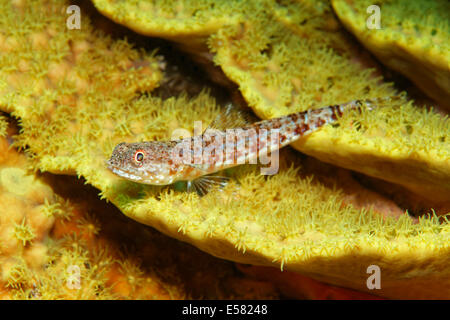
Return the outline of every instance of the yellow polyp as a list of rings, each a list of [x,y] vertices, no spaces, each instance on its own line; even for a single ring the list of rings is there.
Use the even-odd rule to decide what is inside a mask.
[[[24,218],[21,224],[15,224],[14,229],[14,237],[21,242],[24,247],[26,244],[31,242],[36,236],[32,229],[27,225],[25,220]]]

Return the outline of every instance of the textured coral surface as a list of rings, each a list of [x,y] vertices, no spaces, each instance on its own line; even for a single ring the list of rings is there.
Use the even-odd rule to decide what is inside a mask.
[[[352,33],[385,64],[409,77],[414,83],[430,96],[444,106],[450,109],[450,24],[448,16],[450,11],[450,4],[447,0],[391,1],[383,1],[377,2],[379,10],[379,29],[367,28],[368,13],[367,8],[374,3],[369,0],[358,1],[332,0],[332,4],[339,18]]]
[[[15,146],[25,149],[31,169],[82,177],[127,216],[175,238],[188,242],[217,257],[239,262],[271,266],[298,272],[333,284],[366,291],[367,267],[375,263],[382,269],[383,285],[378,295],[394,298],[445,298],[450,296],[450,225],[445,217],[439,217],[430,210],[418,219],[413,219],[396,205],[357,186],[333,167],[311,168],[300,153],[287,149],[280,152],[280,173],[269,177],[260,175],[258,167],[247,165],[225,171],[232,181],[222,190],[216,190],[201,198],[194,194],[186,193],[180,185],[157,187],[138,184],[118,178],[106,169],[105,163],[115,145],[123,141],[168,140],[174,129],[185,128],[192,133],[194,121],[201,120],[206,127],[221,109],[213,95],[203,91],[194,96],[182,95],[165,99],[150,94],[162,81],[165,62],[146,49],[134,49],[129,41],[109,37],[92,26],[87,12],[82,11],[81,30],[67,30],[63,12],[64,2],[43,0],[27,3],[2,1],[3,22],[0,45],[0,109],[19,119],[20,133],[15,139]],[[150,6],[152,2],[118,2],[121,16],[106,14],[126,26],[137,11],[162,18],[154,25],[173,40],[184,39],[186,51],[207,50],[208,46],[227,77],[239,84],[242,95],[260,117],[269,117],[359,98],[390,95],[396,91],[374,75],[354,53],[355,45],[344,36],[327,2],[263,2],[258,6],[250,0],[247,7],[236,6],[237,18],[227,25],[207,14],[208,10],[229,7],[205,2],[204,7],[190,1],[171,10],[156,4],[148,10],[136,10],[136,6]],[[372,113],[348,114],[334,126],[330,126],[297,143],[295,147],[322,160],[401,184],[441,204],[449,199],[449,121],[437,113],[421,110],[409,101],[398,104],[392,104]],[[132,258],[112,266],[108,258],[89,252],[92,242],[99,243],[93,252],[110,246],[96,238],[98,225],[94,215],[82,215],[83,208],[74,219],[60,226],[55,222],[54,236],[74,232],[78,237],[67,242],[76,246],[62,263],[51,265],[59,276],[74,258],[74,250],[88,250],[85,254],[75,252],[112,272],[95,272],[83,262],[83,274],[94,276],[94,283],[81,298],[91,297],[99,289],[106,298],[111,295],[150,298],[182,297],[185,291],[166,283],[144,266],[157,255],[153,252],[143,255],[144,267]],[[269,297],[277,296],[270,284],[239,279],[215,297]],[[27,220],[20,216],[13,228],[22,238],[14,243],[14,248],[27,247],[38,233],[28,228]],[[148,227],[135,223],[130,234],[143,247],[154,236],[145,236]],[[122,216],[112,234],[131,222]],[[233,277],[230,265],[224,262],[224,273]],[[189,30],[185,28],[193,18],[201,20]],[[200,272],[197,284],[208,279],[208,274]],[[33,288],[28,279],[24,281],[27,295]],[[23,181],[9,172],[4,179]],[[205,26],[216,33],[210,36],[201,30]],[[116,292],[108,283],[119,280]],[[94,1],[99,8],[108,1]],[[238,292],[242,282],[248,290]],[[189,35],[196,39],[189,48]],[[263,25],[261,18],[274,23]],[[180,24],[170,24],[175,16]],[[174,262],[184,265],[186,260],[180,259]],[[104,273],[111,276],[99,279]]]

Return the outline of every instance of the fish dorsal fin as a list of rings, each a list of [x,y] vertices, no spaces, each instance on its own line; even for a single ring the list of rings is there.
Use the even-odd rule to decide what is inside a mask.
[[[228,103],[206,129],[205,132],[208,130],[217,130],[224,131],[227,129],[242,127],[255,122],[259,120],[249,112],[243,109],[236,107],[232,103]]]

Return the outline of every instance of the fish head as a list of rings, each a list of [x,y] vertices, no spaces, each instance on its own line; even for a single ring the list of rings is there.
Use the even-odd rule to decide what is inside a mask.
[[[177,171],[177,167],[170,158],[171,142],[148,142],[128,143],[122,142],[115,147],[110,158],[107,162],[107,167],[115,174],[123,178],[140,183],[156,185],[165,185],[173,183]]]

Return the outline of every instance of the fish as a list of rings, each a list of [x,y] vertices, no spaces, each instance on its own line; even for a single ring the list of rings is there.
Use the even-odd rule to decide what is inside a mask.
[[[258,160],[267,164],[268,157],[276,154],[279,149],[312,133],[325,125],[335,122],[348,110],[353,109],[361,111],[363,107],[372,110],[377,104],[390,98],[374,98],[376,99],[354,100],[346,103],[295,113],[280,117],[248,124],[236,128],[218,129],[214,125],[210,125],[202,134],[186,138],[167,141],[152,141],[125,143],[119,143],[114,149],[107,163],[108,169],[116,175],[125,179],[144,184],[157,185],[169,185],[179,181],[186,181],[188,191],[195,191],[201,196],[206,195],[215,186],[224,187],[228,181],[228,177],[213,174],[228,168],[247,163],[256,164]]]

